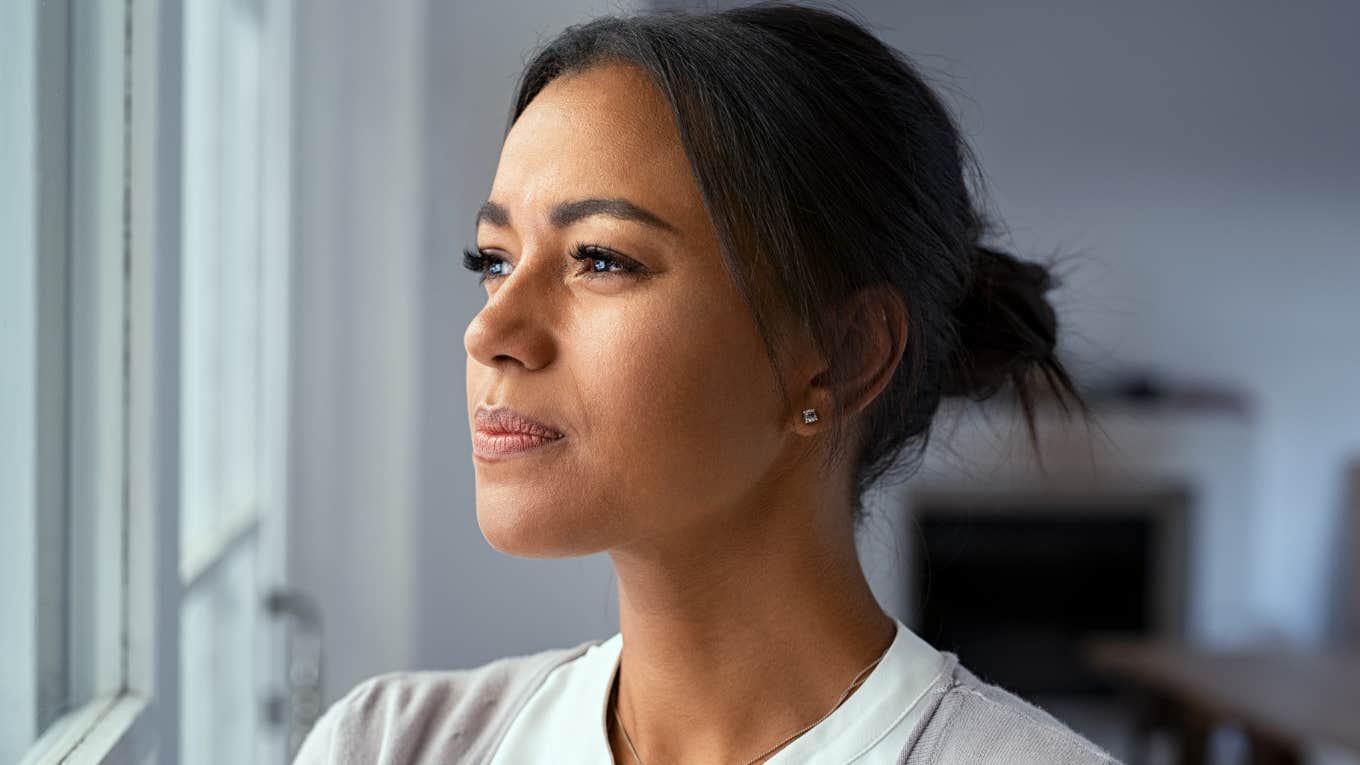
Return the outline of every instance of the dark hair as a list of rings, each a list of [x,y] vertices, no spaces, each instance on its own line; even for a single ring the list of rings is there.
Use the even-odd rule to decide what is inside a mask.
[[[550,81],[610,60],[631,63],[646,71],[668,102],[707,212],[714,223],[729,271],[750,309],[777,372],[780,356],[779,317],[798,320],[824,353],[830,351],[842,327],[844,300],[869,287],[888,287],[901,300],[910,322],[904,355],[889,383],[860,415],[859,438],[847,442],[844,417],[834,416],[829,465],[854,448],[851,508],[857,524],[863,517],[863,493],[896,464],[915,472],[929,440],[930,426],[943,396],[989,399],[1009,383],[1022,406],[1036,453],[1032,384],[1039,370],[1066,412],[1065,390],[1087,415],[1090,411],[1056,356],[1056,315],[1043,294],[1056,284],[1048,268],[979,244],[992,228],[975,206],[964,173],[978,165],[950,113],[904,55],[875,38],[862,24],[838,12],[800,5],[767,2],[719,11],[656,10],[624,17],[608,16],[569,27],[535,52],[518,81],[509,126]]]

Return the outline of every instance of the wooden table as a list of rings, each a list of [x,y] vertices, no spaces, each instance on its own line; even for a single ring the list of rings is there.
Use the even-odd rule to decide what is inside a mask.
[[[1314,652],[1262,649],[1224,651],[1193,647],[1186,644],[1121,638],[1089,640],[1083,653],[1092,668],[1153,702],[1152,715],[1159,721],[1177,723],[1182,733],[1182,762],[1191,765],[1206,762],[1208,736],[1216,724],[1241,725],[1251,742],[1253,764],[1296,765],[1303,762],[1309,744],[1323,743],[1360,753],[1360,650]]]

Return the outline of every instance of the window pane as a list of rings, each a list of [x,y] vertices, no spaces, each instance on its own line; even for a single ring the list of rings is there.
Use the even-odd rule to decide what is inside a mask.
[[[256,19],[233,2],[202,2],[185,7],[184,192],[182,395],[183,500],[180,547],[190,555],[235,515],[252,512],[258,507],[260,329],[259,324],[260,266],[259,36]]]
[[[126,158],[124,152],[126,43],[124,9],[120,4],[72,4],[72,66],[70,226],[68,417],[69,501],[69,681],[72,706],[122,687],[123,604],[122,563],[127,484],[123,445],[126,437],[126,337],[127,297],[124,204]]]
[[[124,590],[121,576],[126,482],[123,447],[126,423],[125,325],[127,293],[124,226],[126,9],[123,5],[15,2],[0,7],[0,149],[7,181],[0,190],[0,283],[0,442],[0,651],[0,761],[16,761],[53,722],[99,695],[121,689]]]
[[[186,595],[181,624],[181,751],[179,763],[232,764],[255,762],[255,735],[259,705],[256,698],[254,667],[259,608],[256,590],[256,558],[253,544],[234,549],[219,565]]]
[[[38,207],[39,85],[38,49],[39,19],[34,3],[11,3],[0,6],[0,151],[0,167],[13,169],[8,182],[0,184],[0,247],[0,355],[6,362],[0,365],[0,582],[0,611],[8,623],[0,632],[0,711],[0,761],[17,762],[40,732],[37,670],[39,644],[37,624],[39,485],[41,411],[38,405],[40,329],[39,310],[40,275]]]
[[[262,62],[260,5],[250,0],[208,0],[184,6],[183,227],[181,330],[181,570],[186,588],[181,619],[181,763],[253,763],[262,723],[261,676],[269,660],[261,646],[261,535],[270,498],[261,467],[265,449],[262,296],[268,292],[263,266]]]

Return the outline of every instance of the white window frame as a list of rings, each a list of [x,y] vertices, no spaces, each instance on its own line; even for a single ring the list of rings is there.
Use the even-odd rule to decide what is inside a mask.
[[[124,267],[123,305],[96,319],[120,319],[123,342],[112,351],[125,358],[121,392],[122,518],[100,518],[99,523],[114,523],[112,539],[94,552],[113,557],[112,569],[122,574],[98,577],[92,599],[101,612],[90,620],[90,633],[68,638],[98,641],[95,698],[52,723],[30,750],[25,763],[154,762],[175,751],[178,716],[178,551],[177,528],[178,288],[178,9],[174,2],[131,0],[120,7],[111,2],[100,9],[110,13],[82,30],[73,13],[74,3],[24,0],[33,11],[30,33],[42,64],[59,74],[39,72],[31,82],[61,94],[67,77],[74,86],[73,100],[89,95],[104,104],[121,101],[123,130],[111,136],[104,121],[94,134],[82,134],[70,109],[43,115],[42,129],[70,137],[66,151],[76,155],[95,141],[102,162],[116,162],[123,168],[121,236],[110,244],[108,228],[82,219],[84,213],[105,217],[113,206],[106,197],[93,199],[89,210],[60,210],[58,218],[70,219],[73,239],[80,245],[80,229],[101,248],[113,243],[120,250]],[[78,52],[74,36],[85,32],[115,43],[113,61],[73,63]],[[82,90],[82,78],[122,76],[122,89],[107,81],[88,83]],[[42,251],[43,262],[55,258],[70,263],[71,251]],[[73,209],[81,189],[67,189]],[[42,200],[59,207],[65,200]],[[37,173],[51,168],[34,163]],[[105,572],[111,561],[99,560]],[[102,251],[100,268],[108,264]]]
[[[115,151],[124,172],[119,242],[125,276],[121,318],[123,370],[121,521],[113,534],[101,534],[98,552],[121,576],[99,578],[92,598],[99,613],[91,622],[93,635],[62,637],[99,640],[94,698],[48,725],[25,755],[23,765],[174,762],[180,757],[180,613],[185,593],[245,534],[260,534],[260,524],[283,524],[284,491],[266,498],[281,505],[262,520],[224,524],[215,541],[182,552],[180,537],[180,393],[182,197],[183,11],[177,0],[112,0],[104,8],[121,8],[119,28],[100,27],[95,33],[123,38],[122,88],[110,94],[125,105],[121,135],[78,135],[64,97],[47,98],[77,79],[71,21],[79,0],[16,0],[0,14],[0,42],[12,43],[0,60],[15,77],[4,77],[6,108],[26,117],[6,124],[0,156],[18,160],[17,197],[0,197],[5,227],[15,224],[20,243],[15,254],[24,268],[13,282],[16,295],[37,296],[40,282],[63,282],[72,248],[43,239],[43,226],[65,226],[73,214],[66,207],[72,188],[40,184],[44,171],[66,177],[67,162],[81,141],[100,141],[106,152]],[[267,257],[277,264],[271,276],[262,363],[270,380],[286,381],[288,276],[290,177],[291,2],[274,2],[262,65],[282,74],[267,97],[273,108],[261,147],[269,171],[263,232]],[[30,414],[18,409],[16,476],[25,477],[9,493],[33,511],[16,515],[16,528],[27,535],[68,533],[46,515],[40,423],[53,418],[40,407]],[[34,385],[41,365],[65,364],[37,354],[64,324],[29,325],[40,309],[62,315],[67,308],[38,306],[30,299],[14,301],[0,319],[18,318],[19,348],[33,363],[19,365],[15,377],[32,401],[46,401]],[[34,558],[23,562],[32,575],[13,583],[25,592],[18,623],[35,624],[47,576],[60,576]],[[264,414],[280,426],[270,439],[270,458],[284,455],[287,389],[265,395]],[[18,667],[52,663],[41,625],[17,639]],[[283,572],[282,530],[273,530],[263,548],[271,573]],[[26,714],[42,703],[40,687],[23,694]],[[280,458],[270,464],[275,476],[286,469]],[[263,741],[260,754],[278,751]],[[268,669],[282,675],[279,661]],[[44,134],[64,136],[55,143]]]

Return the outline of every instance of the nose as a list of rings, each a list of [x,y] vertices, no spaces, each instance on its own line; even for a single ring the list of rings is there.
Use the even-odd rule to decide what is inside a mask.
[[[531,371],[547,366],[556,354],[552,329],[552,297],[544,279],[535,280],[532,273],[521,267],[500,278],[499,284],[492,289],[484,306],[473,318],[465,331],[464,342],[468,358],[488,367],[501,367],[516,363]]]

